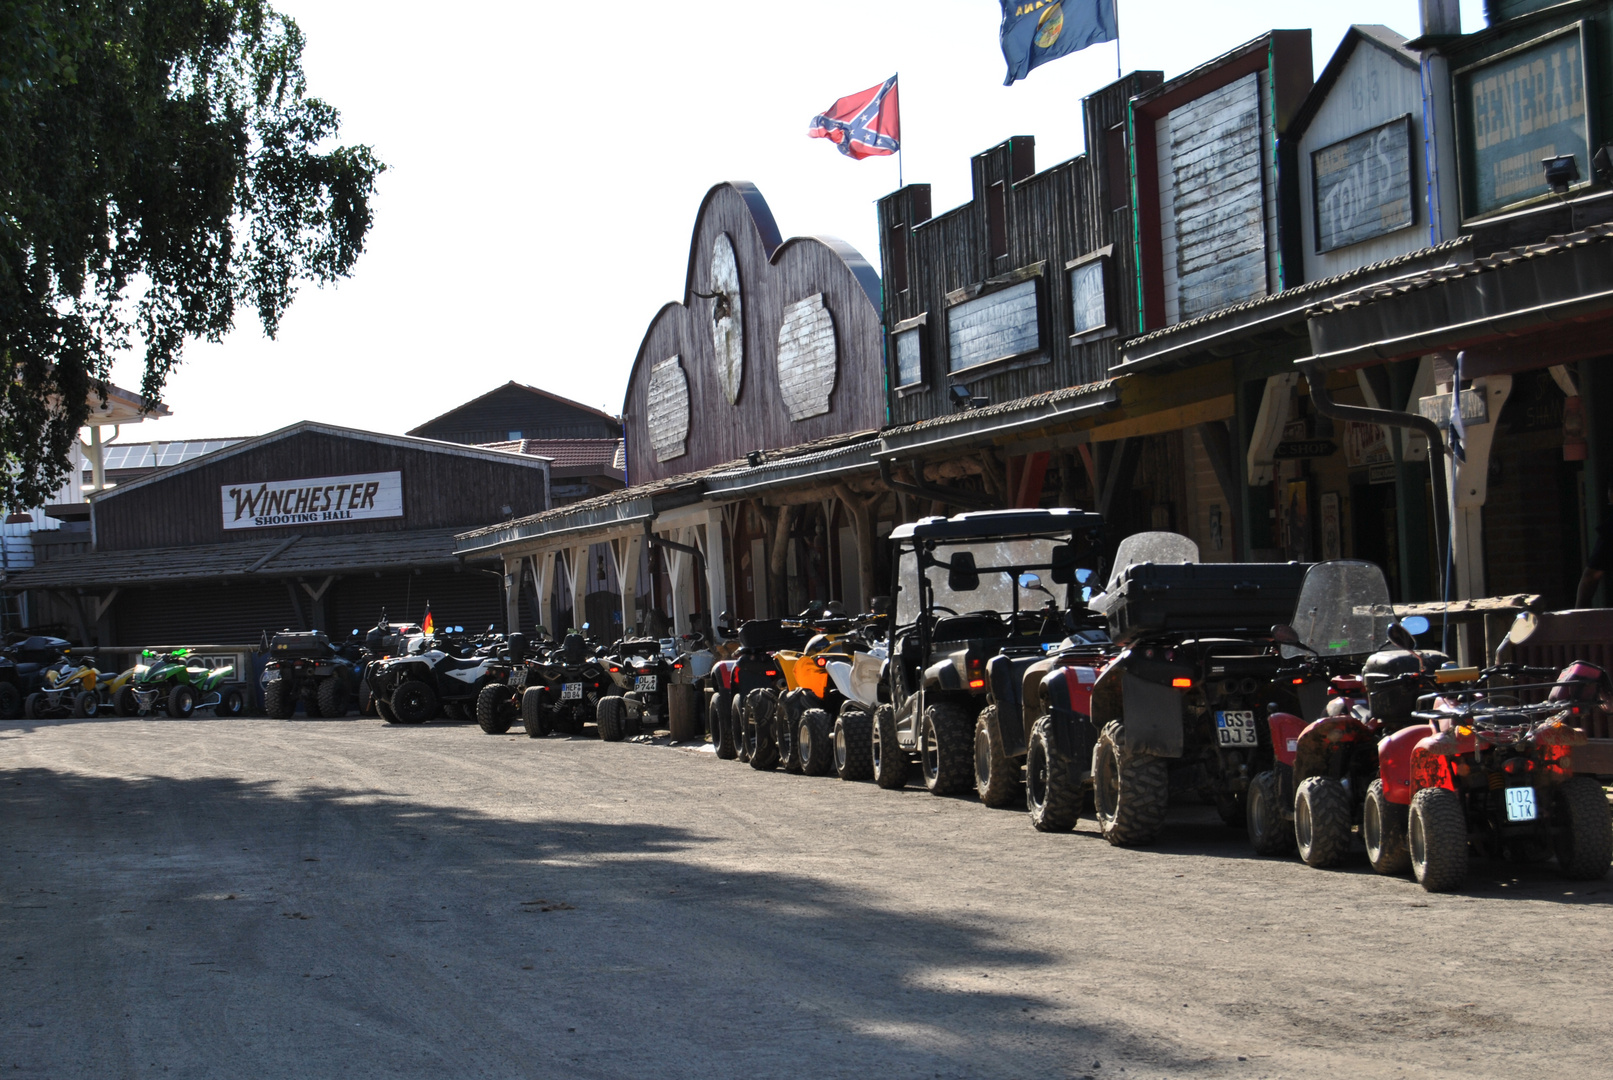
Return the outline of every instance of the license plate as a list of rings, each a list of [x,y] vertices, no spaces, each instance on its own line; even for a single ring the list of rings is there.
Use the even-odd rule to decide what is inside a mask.
[[[1258,745],[1258,733],[1255,712],[1247,710],[1229,710],[1215,713],[1219,746],[1225,747],[1252,747]]]
[[[1505,801],[1507,820],[1511,822],[1521,822],[1537,820],[1536,793],[1534,787],[1513,787],[1505,790]]]
[[[524,688],[527,681],[527,669],[523,667],[513,670],[510,674],[508,680],[508,685],[515,688]]]
[[[560,699],[566,701],[582,700],[583,694],[584,684],[579,682],[574,683],[566,683],[562,684]]]
[[[658,684],[658,677],[655,675],[638,675],[635,681],[635,690],[642,692],[656,692]]]

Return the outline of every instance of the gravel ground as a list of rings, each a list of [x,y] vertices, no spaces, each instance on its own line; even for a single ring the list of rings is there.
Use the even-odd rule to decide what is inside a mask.
[[[1360,855],[1339,872],[1258,857],[1202,807],[1176,809],[1165,841],[1147,850],[1114,850],[1093,835],[1040,836],[1019,812],[834,780],[761,773],[689,748],[485,735],[472,725],[193,719],[0,723],[0,1073],[7,1077],[1100,1077],[1564,1077],[1609,1075],[1613,882],[1564,883],[1546,866],[1477,865],[1464,893],[1442,897],[1371,874]]]

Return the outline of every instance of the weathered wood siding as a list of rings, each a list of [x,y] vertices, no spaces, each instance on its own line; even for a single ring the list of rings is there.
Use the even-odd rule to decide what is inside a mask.
[[[891,423],[900,424],[950,413],[949,385],[966,383],[975,395],[999,402],[1104,379],[1114,360],[1116,340],[1136,330],[1136,300],[1131,275],[1129,191],[1125,187],[1127,99],[1160,84],[1159,72],[1136,72],[1083,100],[1087,153],[1036,173],[1033,138],[1018,136],[972,159],[973,197],[969,203],[932,217],[929,185],[909,185],[880,200],[881,253],[887,283],[884,316],[891,333],[888,354]],[[1114,244],[1103,264],[1106,326],[1081,334],[1073,326],[1068,262],[1102,251]],[[954,341],[954,330],[966,335],[981,328],[975,314],[997,308],[984,344]],[[1036,322],[1028,321],[1023,305],[1035,297]],[[996,206],[1001,208],[1000,229],[992,226]]]
[[[1161,226],[1167,319],[1174,323],[1268,293],[1266,197],[1259,76],[1251,74],[1169,112],[1156,126],[1158,160],[1161,172]]]
[[[1295,178],[1281,170],[1278,140],[1298,111],[1311,84],[1310,31],[1273,31],[1199,68],[1133,98],[1129,105],[1138,228],[1133,250],[1145,315],[1142,330],[1156,329],[1269,294],[1301,280],[1296,216],[1286,211],[1283,193],[1295,189]]]
[[[839,434],[878,428],[885,421],[883,353],[879,317],[879,277],[873,267],[848,245],[825,237],[783,240],[761,195],[752,185],[732,183],[710,189],[696,217],[682,301],[666,304],[650,323],[635,360],[623,405],[630,485],[690,472],[744,457],[750,451],[796,445]],[[688,428],[680,453],[666,425],[677,426],[677,417],[651,407],[652,370],[676,356],[687,384]],[[814,383],[830,386],[825,409],[801,386],[796,364],[805,364]],[[723,253],[714,274],[714,255],[727,247],[734,253],[731,270]],[[786,333],[786,317],[793,309],[797,323]],[[739,304],[728,302],[737,281]],[[723,361],[719,363],[717,341],[724,341]],[[820,297],[821,315],[808,302]]]
[[[1423,211],[1418,206],[1423,197],[1421,158],[1424,126],[1419,70],[1411,54],[1389,50],[1375,40],[1357,34],[1347,37],[1343,46],[1351,50],[1336,73],[1326,73],[1316,89],[1321,98],[1306,104],[1307,121],[1297,140],[1298,187],[1306,280],[1325,278],[1422,248],[1428,241]],[[1335,210],[1318,221],[1318,203],[1330,201]],[[1410,154],[1406,153],[1405,124],[1410,126]],[[1361,135],[1372,132],[1371,146],[1362,145]],[[1316,170],[1319,153],[1324,154],[1322,176]],[[1397,203],[1406,197],[1404,211]]]
[[[349,535],[464,526],[468,528],[545,510],[545,471],[541,462],[512,455],[509,463],[423,447],[413,448],[306,430],[215,460],[203,458],[137,487],[115,490],[94,500],[92,509],[98,551],[255,540],[300,532]],[[225,531],[222,520],[221,486],[396,470],[402,473],[404,517]]]
[[[408,433],[421,437],[468,444],[504,441],[516,438],[620,438],[622,425],[613,419],[588,408],[513,382],[424,424]]]

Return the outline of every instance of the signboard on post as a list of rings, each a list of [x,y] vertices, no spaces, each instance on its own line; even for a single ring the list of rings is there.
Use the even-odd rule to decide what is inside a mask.
[[[1411,226],[1415,221],[1412,174],[1412,132],[1410,114],[1312,152],[1312,189],[1317,253],[1327,252]]]
[[[1573,155],[1579,168],[1579,185],[1592,180],[1583,22],[1565,30],[1518,47],[1456,72],[1455,97],[1459,123],[1464,213],[1468,216],[1483,214],[1550,193],[1541,161],[1560,156]]]
[[[247,484],[226,484],[221,487],[221,505],[223,528],[227,530],[280,527],[403,517],[401,472],[389,472]]]

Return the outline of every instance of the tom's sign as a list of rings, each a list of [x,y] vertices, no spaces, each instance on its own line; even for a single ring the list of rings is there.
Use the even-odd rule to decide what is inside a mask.
[[[395,518],[403,516],[401,472],[390,472],[280,481],[250,485],[224,485],[221,489],[223,527],[227,530],[329,523],[356,520]]]

